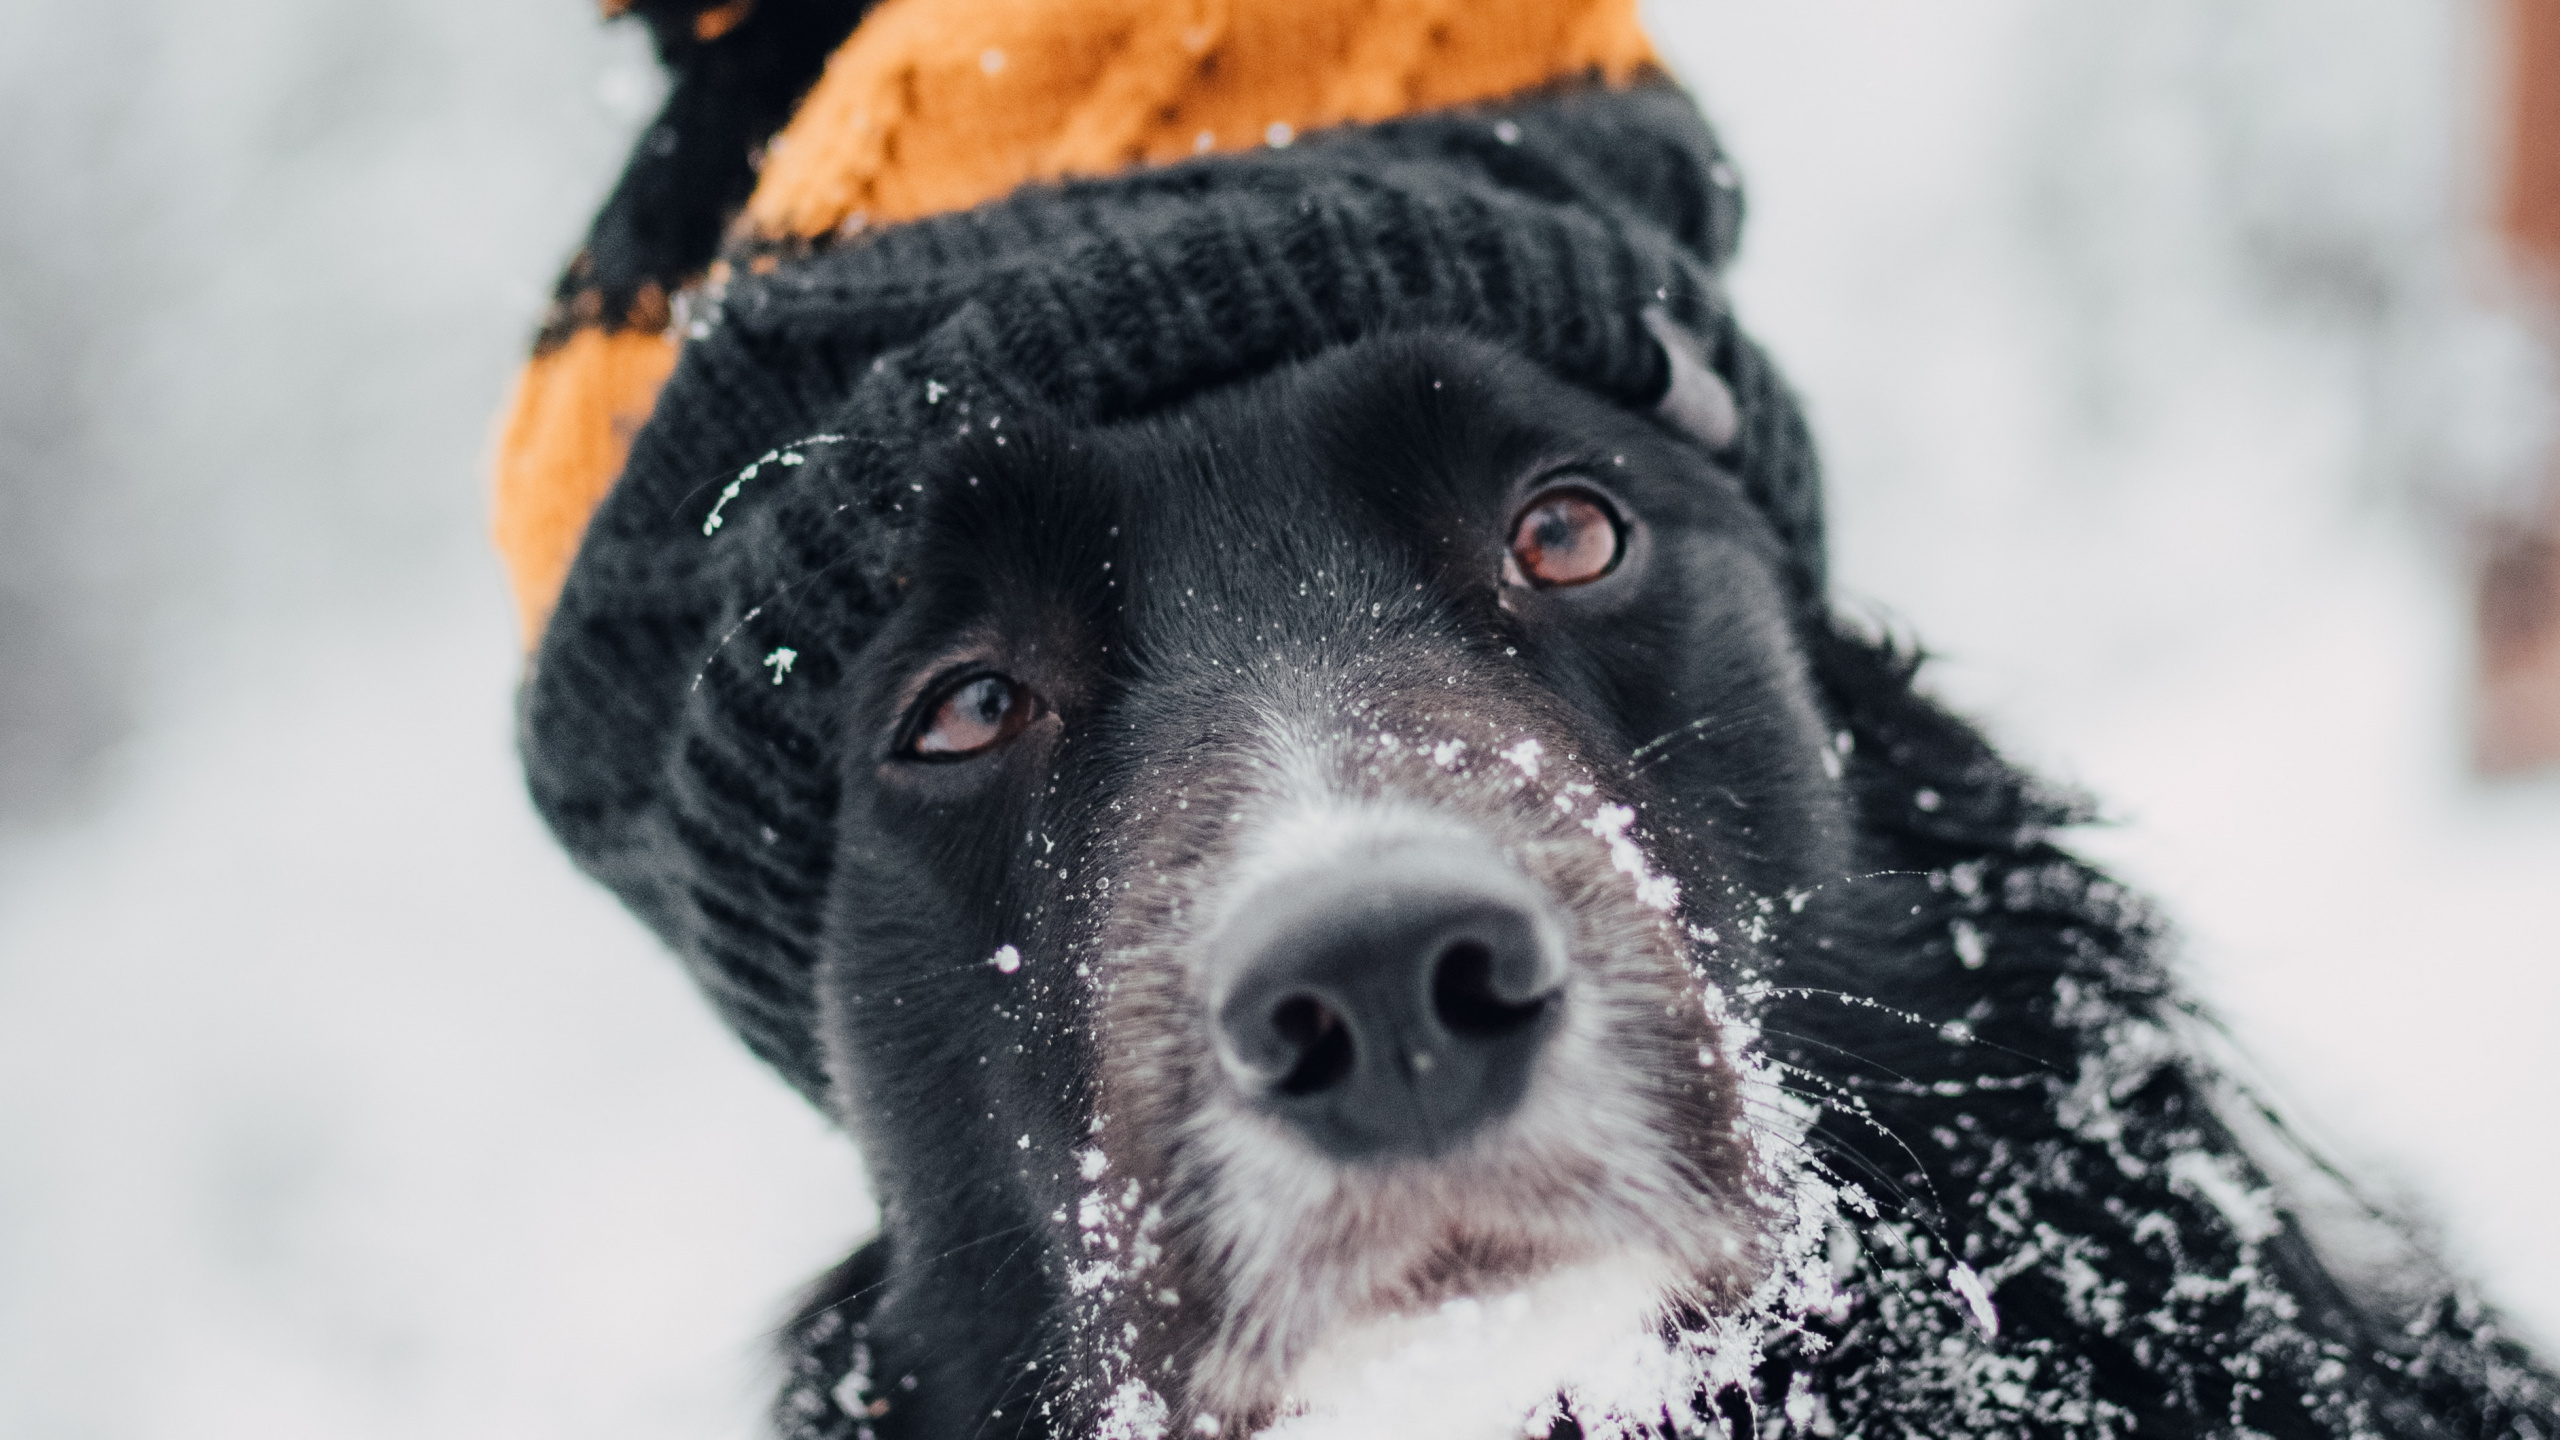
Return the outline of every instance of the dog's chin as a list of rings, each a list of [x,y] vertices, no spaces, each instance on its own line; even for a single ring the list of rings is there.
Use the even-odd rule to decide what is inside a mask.
[[[1658,1413],[1679,1401],[1680,1369],[1662,1335],[1677,1287],[1672,1267],[1655,1256],[1619,1255],[1453,1295],[1428,1308],[1348,1319],[1323,1335],[1284,1384],[1279,1420],[1261,1434],[1271,1440],[1514,1440],[1526,1433],[1542,1433],[1560,1395],[1570,1395],[1577,1412]]]

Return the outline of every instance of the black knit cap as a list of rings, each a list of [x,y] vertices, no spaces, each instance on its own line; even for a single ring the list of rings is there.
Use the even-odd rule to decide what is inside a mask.
[[[1461,329],[1513,349],[1573,383],[1639,408],[1661,398],[1670,367],[1643,319],[1656,306],[1697,337],[1737,402],[1742,430],[1721,456],[1791,545],[1808,596],[1824,583],[1818,469],[1797,408],[1772,367],[1733,325],[1716,277],[1735,249],[1742,200],[1711,133],[1685,92],[1659,79],[1629,87],[1563,86],[1493,106],[1317,132],[1292,143],[1099,180],[1028,188],[972,210],[905,223],[737,270],[711,312],[691,315],[681,360],[584,540],[524,688],[521,738],[535,801],[571,853],[667,939],[747,1044],[815,1102],[826,1092],[812,993],[840,785],[841,682],[890,607],[921,454],[985,415],[1039,412],[1076,423],[1122,421],[1351,341],[1424,327]]]

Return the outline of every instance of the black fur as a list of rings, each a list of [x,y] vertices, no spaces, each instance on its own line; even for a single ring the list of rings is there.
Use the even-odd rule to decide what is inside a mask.
[[[1571,782],[1633,809],[1652,866],[1680,882],[1679,963],[1621,983],[1720,987],[1737,996],[1791,1082],[1824,1109],[1807,1142],[1830,1174],[1860,1189],[1830,1240],[1840,1296],[1767,1345],[1753,1385],[1700,1396],[1688,1421],[1765,1435],[2560,1436],[2554,1383],[2468,1294],[2427,1270],[2385,1297],[2335,1276],[2232,1128],[2239,1096],[2200,1053],[2202,1023],[2175,993],[2156,916],[2053,840],[2088,810],[2019,773],[1916,688],[1917,659],[1835,616],[1731,476],[1688,439],[1474,340],[1431,334],[1357,344],[1128,424],[1079,427],[1008,415],[939,454],[915,480],[926,505],[891,621],[857,656],[820,997],[836,1113],[862,1143],[884,1208],[882,1235],[818,1288],[791,1327],[792,1380],[776,1419],[791,1436],[1084,1435],[1123,1379],[1154,1386],[1178,1431],[1214,1407],[1186,1393],[1228,1303],[1198,1145],[1181,1131],[1217,1086],[1178,966],[1271,784],[1256,738],[1279,726],[1322,735],[1336,778],[1457,814],[1511,846],[1573,849],[1547,803]],[[1746,1182],[1740,1098],[1729,1082],[1673,1078],[1715,1031],[1629,1024],[1623,1043],[1660,1075],[1672,1146],[1707,1196],[1767,1236],[1779,1222]],[[1621,572],[1582,590],[1521,591],[1499,583],[1510,514],[1557,475],[1604,493],[1634,524]],[[938,675],[1005,672],[1041,696],[1043,714],[1013,742],[975,760],[926,764],[901,755]],[[1148,1308],[1155,1284],[1084,1278],[1100,1237],[1155,1247],[1180,1304]],[[1577,913],[1634,972],[1661,942],[1641,912],[1604,896]],[[1516,736],[1540,739],[1549,765],[1518,783],[1496,757]],[[1126,1179],[1163,1222],[1089,1209]],[[1695,1303],[1731,1302],[1748,1277],[1705,1275]],[[1608,872],[1596,837],[1558,875]],[[1957,1287],[1959,1261],[1984,1282],[1988,1318]],[[1435,760],[1414,746],[1438,736],[1470,743]]]

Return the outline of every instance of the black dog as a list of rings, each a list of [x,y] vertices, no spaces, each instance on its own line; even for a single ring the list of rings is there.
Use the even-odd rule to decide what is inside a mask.
[[[1747,1374],[1696,1398],[1735,1434],[2554,1435],[2551,1385],[2459,1291],[2389,1315],[2333,1280],[2218,1114],[2138,903],[2049,843],[2082,810],[2024,779],[1914,690],[1911,660],[1843,627],[1788,578],[1783,546],[1699,443],[1469,340],[1430,337],[1364,345],[1126,426],[1059,430],[1021,421],[953,447],[930,471],[910,593],[861,662],[822,1002],[843,1104],[880,1185],[885,1235],[828,1282],[796,1327],[806,1378],[781,1417],[819,1434],[839,1397],[880,1436],[1220,1429],[1269,1424],[1337,1329],[1594,1265],[1648,1287],[1671,1327],[1698,1332],[1795,1264],[1801,1314],[1769,1309]],[[1789,1181],[1791,1132],[1734,1042],[1745,1025],[1822,1114]],[[1803,1186],[1855,1182],[1814,1259],[1787,1251]]]
[[[2086,807],[2019,774],[1917,690],[1915,655],[1834,615],[1823,582],[1818,466],[1791,396],[1736,323],[1719,285],[1742,221],[1736,176],[1691,101],[1652,64],[1629,0],[1163,0],[1100,37],[1085,5],[911,0],[871,24],[863,0],[637,0],[678,79],[567,277],[506,433],[501,527],[538,648],[524,699],[533,794],[569,849],[670,942],[745,1041],[863,1142],[884,1224],[790,1324],[780,1427],[796,1440],[1155,1439],[1275,1432],[1416,1436],[2438,1436],[2560,1440],[2560,1389],[2473,1299],[2340,1190],[2208,1058],[2213,1033],[2174,994],[2157,920],[2054,843]],[[1342,87],[1301,84],[1311,54],[1346,66]]]

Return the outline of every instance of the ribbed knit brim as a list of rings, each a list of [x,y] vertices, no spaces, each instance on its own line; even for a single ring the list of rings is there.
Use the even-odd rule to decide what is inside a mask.
[[[1324,131],[1274,147],[1054,187],[740,266],[710,312],[691,315],[681,359],[583,542],[523,692],[523,745],[536,802],[573,854],[668,939],[748,1044],[814,1100],[825,1092],[812,989],[837,803],[842,679],[892,603],[919,455],[976,416],[1036,411],[1078,422],[1123,420],[1367,335],[1455,327],[1510,347],[1572,381],[1636,407],[1660,396],[1667,370],[1642,314],[1657,305],[1698,335],[1740,406],[1741,436],[1723,456],[1793,547],[1805,586],[1819,591],[1823,565],[1817,470],[1797,409],[1772,369],[1733,326],[1715,277],[1735,246],[1742,200],[1706,125],[1681,89],[1661,80],[1562,87],[1497,106]]]

